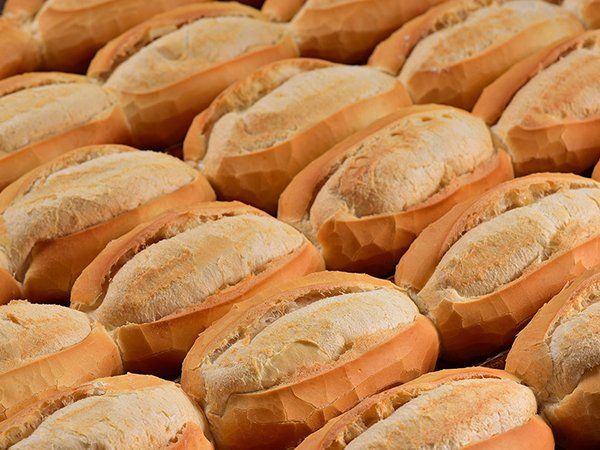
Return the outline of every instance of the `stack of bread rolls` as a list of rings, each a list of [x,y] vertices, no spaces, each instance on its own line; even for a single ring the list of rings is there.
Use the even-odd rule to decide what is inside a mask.
[[[73,449],[175,450],[502,449],[600,449],[600,29],[599,0],[218,0],[8,0],[0,17],[0,450]]]

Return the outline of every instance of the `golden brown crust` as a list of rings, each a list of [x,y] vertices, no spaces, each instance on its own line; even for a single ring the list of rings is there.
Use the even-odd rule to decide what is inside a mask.
[[[458,203],[486,191],[491,187],[512,178],[512,167],[507,153],[501,152],[466,176],[462,176],[420,205],[401,212],[349,218],[335,216],[323,223],[315,233],[329,269],[335,270],[366,271],[373,274],[386,275],[392,272],[394,266],[418,234],[429,224],[440,217]],[[392,123],[412,114],[443,109],[442,105],[410,106],[379,120],[370,126],[348,138],[311,163],[295,177],[280,197],[278,217],[284,221],[296,225],[305,220],[318,192],[348,152],[366,138]]]
[[[425,38],[452,27],[461,27],[463,22],[479,11],[511,3],[503,0],[453,0],[432,8],[424,14],[410,21],[388,39],[379,44],[369,60],[369,64],[396,75],[402,73],[403,80],[415,103],[426,103],[431,102],[448,104],[470,110],[474,105],[482,90],[515,63],[554,42],[584,30],[581,24],[573,15],[560,14],[561,9],[556,6],[556,16],[517,32],[510,30],[510,23],[504,24],[499,20],[494,27],[506,26],[512,37],[498,44],[488,45],[483,49],[478,49],[475,53],[444,64],[439,68],[417,67],[414,74],[404,74],[405,63],[410,59],[413,51]]]
[[[398,329],[373,347],[331,364],[320,365],[305,374],[300,374],[270,388],[248,393],[230,395],[224,411],[217,414],[208,412],[207,417],[212,426],[214,437],[220,447],[232,449],[239,448],[289,447],[298,443],[302,438],[324,425],[326,421],[353,407],[359,400],[378,391],[387,386],[407,381],[433,368],[437,357],[438,343],[436,331],[425,317],[417,315],[414,322]],[[341,294],[391,288],[389,282],[365,275],[336,272],[321,272],[280,284],[235,307],[232,311],[199,336],[184,362],[181,382],[184,390],[206,407],[206,394],[202,372],[197,370],[205,359],[220,353],[223,344],[251,323],[269,315],[269,311],[278,311],[297,299],[321,299]],[[271,411],[267,416],[260,412]]]
[[[165,449],[167,450],[212,450],[215,448],[205,435],[200,426],[192,422],[188,422],[177,436],[177,440],[172,444]]]
[[[101,324],[95,323],[90,334],[80,342],[55,353],[49,354],[8,371],[0,374],[0,384],[2,388],[2,394],[0,400],[0,421],[10,418],[28,405],[36,402],[52,394],[58,389],[69,388],[97,378],[115,375],[122,373],[122,364],[117,346]]]
[[[5,17],[0,17],[0,78],[5,78],[20,73],[32,71],[36,69],[39,63],[38,45],[33,36],[28,32],[22,29],[16,22]]]
[[[37,242],[32,249],[28,265],[22,279],[22,291],[25,296],[36,301],[65,301],[75,280],[81,272],[106,245],[110,241],[126,233],[141,223],[154,218],[175,207],[181,207],[203,201],[214,200],[214,192],[204,177],[198,173],[196,179],[171,193],[156,198],[132,210],[122,213],[109,220],[78,232],[54,239]],[[0,213],[3,213],[13,200],[21,196],[41,176],[65,164],[69,165],[80,160],[85,162],[87,155],[111,151],[134,151],[135,149],[123,146],[91,146],[75,150],[39,167],[25,175],[4,190],[0,195]],[[4,221],[0,221],[0,228],[5,226]],[[5,302],[11,298],[2,298]]]
[[[598,351],[593,344],[575,351],[568,347],[554,346],[555,334],[559,328],[591,305],[600,287],[600,272],[595,268],[582,274],[539,310],[530,323],[520,332],[507,357],[506,370],[520,378],[533,389],[541,405],[542,411],[549,420],[561,444],[568,448],[594,448],[600,445],[600,433],[596,425],[600,419],[600,408],[595,400],[600,393],[600,365],[593,366],[598,359]],[[581,342],[593,338],[597,317],[590,314],[586,321],[578,322],[569,334],[574,335],[572,339]]]
[[[193,74],[175,82],[145,87],[141,86],[136,90],[113,88],[123,106],[133,133],[133,144],[145,147],[153,147],[170,145],[182,139],[194,116],[207,107],[214,98],[229,85],[263,65],[282,59],[297,56],[297,48],[290,35],[284,31],[279,41],[270,45],[259,46],[230,60],[200,68]],[[112,41],[99,51],[91,63],[88,72],[89,76],[103,80],[110,80],[110,76],[116,68],[139,50],[161,36],[167,35],[182,26],[195,21],[216,17],[244,17],[268,24],[265,18],[257,11],[252,8],[235,3],[223,3],[211,2],[206,4],[190,5],[157,16],[133,28]]]
[[[566,283],[587,269],[600,264],[598,253],[600,238],[591,231],[591,237],[567,251],[560,252],[546,260],[538,267],[527,272],[487,294],[470,298],[466,301],[452,301],[444,298],[429,314],[440,331],[444,358],[449,360],[464,361],[475,357],[487,355],[510,343],[518,331],[537,311],[541,306],[562,289]],[[395,282],[417,297],[433,274],[445,253],[469,230],[512,208],[527,204],[540,196],[545,196],[563,189],[597,186],[594,181],[571,174],[536,174],[506,182],[478,197],[459,204],[448,213],[425,229],[400,261],[396,269]]]
[[[426,374],[401,386],[387,390],[364,400],[351,410],[339,417],[330,421],[322,428],[305,439],[297,449],[302,450],[328,450],[345,448],[356,436],[386,416],[390,414],[389,408],[396,408],[423,394],[447,383],[464,380],[495,379],[518,380],[504,371],[479,367],[442,370]],[[551,430],[538,416],[534,416],[530,421],[523,425],[487,439],[464,447],[468,449],[487,450],[508,448],[549,450],[555,448]]]
[[[402,2],[391,0],[351,0],[331,2],[326,1],[270,0],[264,4],[263,12],[272,19],[283,21],[291,21],[291,27],[299,44],[300,51],[303,56],[320,58],[348,64],[362,62],[369,56],[375,45],[407,21],[423,13],[429,8],[447,0],[411,0]]]
[[[232,155],[224,155],[205,172],[222,197],[226,199],[238,199],[272,213],[276,212],[279,195],[295,175],[310,162],[341,140],[400,107],[409,105],[410,101],[401,83],[394,83],[391,88],[372,96],[349,104],[323,120],[272,145],[267,144],[258,150]],[[259,70],[225,90],[204,112],[197,116],[188,132],[184,145],[184,158],[196,164],[201,164],[206,155],[212,128],[219,119],[229,112],[244,110],[296,75],[327,67],[341,67],[325,61],[309,59],[292,59],[274,63]]]
[[[200,304],[175,312],[153,322],[127,324],[114,329],[113,335],[121,352],[126,369],[131,370],[167,374],[175,373],[198,334],[227,312],[237,303],[253,295],[276,281],[292,278],[323,269],[323,261],[317,250],[307,242],[297,250],[273,263],[263,271],[211,295]],[[153,221],[139,226],[107,246],[82,273],[73,287],[71,298],[72,307],[91,312],[101,304],[110,278],[117,267],[154,240],[164,227],[193,215],[207,218],[251,214],[267,217],[263,212],[237,202],[216,202],[171,212]]]
[[[498,139],[499,146],[506,149],[512,155],[516,174],[521,175],[542,171],[582,172],[596,162],[600,153],[600,140],[596,132],[600,119],[591,111],[583,118],[577,112],[557,120],[552,117],[546,121],[524,116],[518,123],[513,123]],[[572,38],[564,39],[518,63],[485,89],[473,109],[473,113],[481,117],[490,125],[496,125],[519,91],[530,83],[535,83],[537,76],[543,75],[544,71],[571,53],[590,47],[599,47],[600,35],[598,31],[584,33]],[[562,100],[566,104],[572,103],[573,110],[577,110],[578,92],[569,92],[570,97]],[[535,98],[536,109],[544,110],[543,100]]]

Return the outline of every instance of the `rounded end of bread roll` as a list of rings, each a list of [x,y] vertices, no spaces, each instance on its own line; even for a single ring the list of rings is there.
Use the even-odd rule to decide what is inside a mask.
[[[368,398],[346,413],[328,422],[323,428],[306,438],[297,449],[304,450],[322,450],[368,448],[370,444],[380,448],[408,448],[441,447],[475,449],[479,450],[501,448],[548,450],[555,448],[551,428],[536,414],[537,406],[532,392],[504,371],[474,367],[470,368],[445,370],[424,375],[399,387],[393,388]],[[428,426],[422,426],[425,420]]]
[[[326,421],[349,409],[361,399],[391,385],[407,381],[434,368],[439,346],[437,333],[430,320],[420,315],[410,299],[389,282],[365,275],[336,272],[321,272],[278,284],[239,305],[200,335],[184,361],[182,376],[182,387],[203,406],[218,446],[230,449],[281,448],[293,446],[310,433],[324,425]]]
[[[75,386],[88,380],[122,373],[122,362],[117,347],[102,325],[89,319],[85,314],[61,306],[31,304],[24,301],[14,301],[6,305],[0,307],[0,333],[4,338],[0,351],[0,383],[3,394],[0,400],[0,420],[6,419],[16,414],[28,405],[53,394],[59,389]]]
[[[22,287],[20,283],[11,275],[9,271],[4,268],[0,268],[0,306],[8,303],[12,300],[18,299],[23,297]]]
[[[39,44],[35,37],[27,31],[19,24],[17,20],[11,20],[10,16],[0,18],[0,79],[21,73],[35,71],[39,67],[41,57],[40,53]]]

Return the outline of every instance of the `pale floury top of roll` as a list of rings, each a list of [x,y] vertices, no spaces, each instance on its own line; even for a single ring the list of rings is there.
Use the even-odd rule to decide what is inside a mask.
[[[35,180],[26,191],[21,192],[6,206],[2,215],[5,227],[1,240],[3,249],[8,258],[7,264],[12,274],[21,271],[33,246],[40,241],[49,240],[74,233],[104,222],[191,183],[198,177],[198,173],[188,166],[175,158],[162,153],[132,151],[132,149],[115,146],[106,146],[77,151],[38,172]]]
[[[285,26],[247,17],[206,17],[197,20],[159,38],[145,46],[115,68],[106,83],[106,87],[129,92],[145,91],[155,87],[173,83],[192,75],[210,66],[227,61],[261,47],[276,44],[282,39],[286,32]]]
[[[82,341],[88,336],[92,328],[90,320],[84,313],[60,306],[54,305],[36,305],[23,301],[14,301],[9,304],[0,306],[0,373],[22,366],[43,356],[58,352]]]

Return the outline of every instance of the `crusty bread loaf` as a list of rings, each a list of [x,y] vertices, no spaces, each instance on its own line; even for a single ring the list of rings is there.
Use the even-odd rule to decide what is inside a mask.
[[[107,42],[133,26],[155,15],[183,5],[202,2],[208,0],[156,0],[149,2],[142,0],[7,0],[3,11],[4,19],[13,23],[15,27],[27,40],[27,46],[21,47],[10,37],[0,33],[0,75],[6,76],[39,69],[83,72],[96,51]],[[21,61],[22,67],[17,67],[5,62],[5,55]]]
[[[173,212],[140,226],[108,245],[83,272],[73,287],[70,306],[87,312],[104,324],[112,333],[122,353],[125,369],[170,374],[178,372],[181,362],[198,334],[238,302],[277,280],[300,276],[323,268],[323,262],[317,250],[298,232],[291,227],[253,208],[237,203],[209,203]]]
[[[581,19],[588,28],[596,28],[600,27],[600,0],[565,0],[561,3],[563,7],[572,11]]]
[[[105,88],[113,92],[119,100],[126,114],[133,133],[133,143],[139,146],[154,148],[173,144],[182,139],[193,117],[205,108],[227,86],[267,63],[297,55],[297,48],[285,25],[272,23],[252,8],[232,2],[211,2],[178,8],[142,23],[112,41],[97,53],[88,70],[88,75],[104,82]]]
[[[35,73],[13,77],[0,82],[0,190],[28,171],[70,150],[84,145],[110,143],[127,143],[130,138],[130,133],[123,114],[114,97],[106,90],[82,76],[57,73]]]
[[[542,1],[528,0],[451,0],[431,9],[426,13],[408,23],[377,47],[370,60],[370,64],[395,75],[403,82],[415,103],[441,103],[471,109],[484,88],[517,62],[555,42],[582,31],[582,25],[575,15],[565,9]]]
[[[64,389],[54,396],[33,404],[6,421],[0,424],[0,448],[18,450],[48,448],[74,449],[85,448],[112,448],[125,450],[190,448],[208,450],[213,448],[205,419],[201,411],[175,383],[146,375],[127,374],[115,377],[97,379],[70,389]]]
[[[506,369],[520,378],[533,389],[542,407],[542,411],[551,424],[561,445],[573,449],[600,447],[600,404],[597,399],[600,394],[600,274],[597,269],[586,272],[571,283],[542,308],[519,335],[507,357]]]
[[[302,231],[323,253],[327,266],[332,269],[367,272],[380,275],[388,275],[414,239],[427,225],[440,217],[459,202],[482,193],[491,187],[512,178],[512,167],[507,155],[494,149],[490,133],[484,122],[464,111],[445,106],[428,105],[405,108],[378,121],[364,130],[348,138],[314,161],[298,174],[282,194],[279,203],[279,218]]]
[[[20,73],[29,72],[35,70],[39,63],[39,58],[37,44],[33,36],[27,31],[23,29],[16,20],[5,17],[0,17],[0,79],[5,78]]]
[[[223,198],[240,200],[272,213],[276,211],[279,195],[295,175],[310,162],[341,140],[400,107],[411,103],[401,84],[392,77],[370,68],[338,65],[321,60],[307,59],[292,59],[274,63],[261,69],[227,89],[201,114],[194,120],[184,143],[184,155],[186,160],[198,165],[211,181]]]
[[[262,11],[271,18],[278,21],[291,21],[291,29],[298,43],[302,56],[321,58],[350,64],[364,61],[379,42],[407,21],[424,12],[429,8],[446,0],[322,0],[267,0],[264,5]]]
[[[443,355],[448,360],[465,360],[488,355],[510,344],[518,331],[537,311],[541,306],[561,290],[565,284],[587,269],[600,265],[600,183],[571,174],[537,174],[504,183],[477,198],[463,202],[423,231],[397,265],[395,282],[409,291],[422,312],[433,320],[441,334]]]
[[[310,436],[299,446],[297,450],[370,449],[396,449],[405,450],[440,448],[489,450],[494,449],[550,450],[555,448],[552,430],[536,415],[537,405],[533,393],[504,371],[475,367],[463,369],[445,370],[424,375],[412,381],[369,398],[338,418],[332,420],[323,428]]]
[[[72,284],[81,271],[104,247],[109,241],[125,233],[143,221],[153,218],[172,208],[214,199],[214,193],[205,178],[195,170],[176,158],[161,153],[137,151],[126,146],[109,145],[84,147],[68,153],[30,172],[4,190],[0,195],[0,268],[22,282],[24,295],[34,301],[66,300]]]
[[[121,361],[117,347],[107,333],[102,325],[92,321],[84,314],[65,307],[53,305],[36,305],[23,301],[13,301],[7,305],[0,306],[0,421],[12,416],[26,405],[57,389],[74,386],[99,377],[115,375],[122,372]]]
[[[421,315],[409,297],[389,282],[364,275],[332,272],[321,272],[278,285],[241,304],[219,321],[202,333],[185,359],[182,375],[182,388],[203,405],[218,447],[222,449],[289,448],[320,427],[329,419],[352,407],[361,399],[390,385],[405,382],[434,368],[439,344],[436,331],[429,320]]]
[[[600,135],[597,130],[600,125],[600,81],[597,75],[600,68],[600,31],[593,31],[565,40],[538,53],[516,65],[485,90],[474,109],[474,114],[481,116],[491,125],[498,145],[506,150],[511,156],[516,174],[521,175],[542,171],[580,172],[593,166],[600,157]]]

